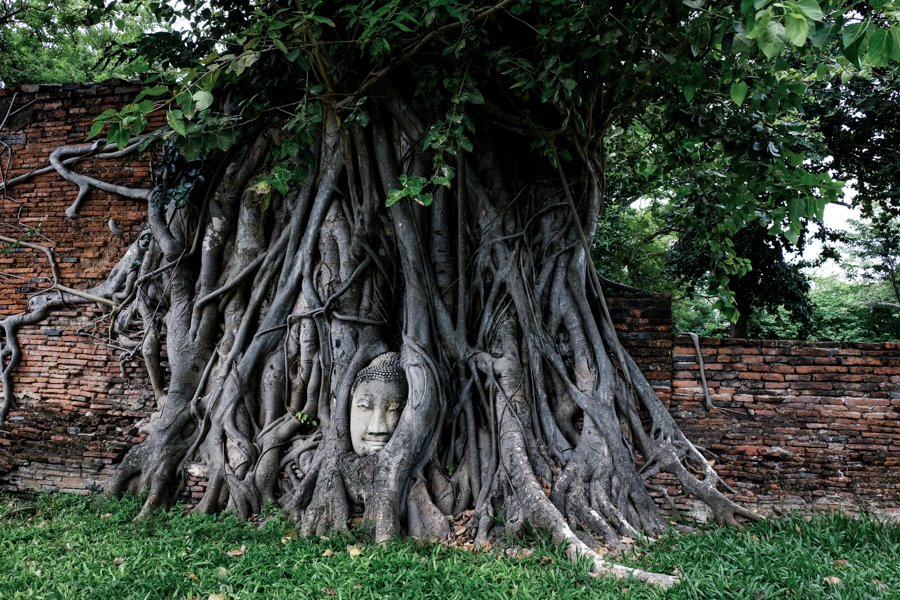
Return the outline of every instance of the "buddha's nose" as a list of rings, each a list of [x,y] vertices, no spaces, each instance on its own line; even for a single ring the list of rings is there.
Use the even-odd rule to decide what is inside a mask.
[[[389,433],[385,417],[385,410],[379,405],[374,411],[369,425],[368,432],[369,434],[380,435],[385,435]]]

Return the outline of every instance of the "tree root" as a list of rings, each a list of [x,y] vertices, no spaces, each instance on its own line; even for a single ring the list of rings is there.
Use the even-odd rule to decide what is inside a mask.
[[[449,519],[471,510],[479,544],[501,529],[510,534],[527,522],[550,533],[572,559],[590,558],[597,573],[671,586],[678,578],[611,564],[575,536],[582,527],[615,549],[624,537],[660,532],[665,522],[646,481],[657,472],[669,472],[724,523],[757,516],[727,499],[713,470],[682,433],[617,339],[588,250],[590,230],[599,212],[602,184],[597,162],[585,159],[579,178],[520,149],[483,140],[477,163],[460,151],[457,179],[426,209],[407,199],[388,209],[383,205],[392,190],[402,189],[401,176],[421,176],[431,164],[421,142],[428,120],[385,85],[382,100],[372,100],[371,126],[341,125],[337,113],[327,112],[312,151],[318,159],[301,188],[263,198],[254,185],[276,136],[262,129],[247,131],[245,141],[216,164],[187,165],[170,149],[165,151],[154,191],[121,189],[73,172],[72,165],[86,156],[116,154],[98,144],[57,150],[51,166],[80,189],[72,212],[92,186],[148,202],[148,228],[101,286],[83,293],[60,286],[50,250],[32,245],[50,257],[55,287],[31,299],[28,313],[3,319],[1,422],[13,401],[12,373],[21,355],[15,340],[19,327],[36,323],[64,304],[98,302],[110,307],[110,332],[129,353],[143,357],[157,406],[145,427],[147,438],[128,452],[106,489],[112,493],[149,490],[141,515],[174,501],[181,490],[186,463],[201,461],[209,472],[206,491],[195,511],[209,513],[229,509],[248,519],[268,501],[278,501],[306,536],[344,528],[360,510],[378,542],[402,533],[440,539],[450,535]],[[356,457],[349,441],[353,378],[372,358],[388,350],[400,350],[408,391],[405,405],[389,441],[371,457]],[[482,126],[490,132],[495,126],[487,115]],[[575,141],[573,155],[587,156]]]

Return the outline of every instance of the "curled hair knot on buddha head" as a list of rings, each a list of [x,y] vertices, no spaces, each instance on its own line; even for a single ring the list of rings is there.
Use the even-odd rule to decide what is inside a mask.
[[[365,367],[358,372],[353,383],[351,394],[355,392],[358,386],[365,381],[380,381],[385,382],[394,381],[398,381],[406,385],[406,377],[405,372],[402,366],[400,354],[397,352],[386,352],[377,356]]]

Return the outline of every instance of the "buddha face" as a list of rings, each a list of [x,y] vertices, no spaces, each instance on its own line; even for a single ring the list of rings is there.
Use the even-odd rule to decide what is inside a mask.
[[[350,422],[350,431],[352,446],[355,453],[361,456],[373,454],[385,446],[396,428],[406,401],[407,389],[404,381],[382,381],[370,379],[361,381],[357,386],[351,397]]]

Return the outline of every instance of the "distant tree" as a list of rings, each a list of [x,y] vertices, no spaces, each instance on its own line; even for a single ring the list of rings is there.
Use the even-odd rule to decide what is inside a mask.
[[[611,204],[605,207],[598,220],[592,252],[598,269],[605,278],[612,281],[652,292],[671,292],[675,290],[674,282],[666,263],[669,249],[674,240],[673,236],[667,232],[664,221],[665,207],[659,204],[654,204],[644,209],[616,204]]]
[[[848,236],[848,251],[842,264],[850,276],[857,280],[881,281],[885,283],[891,295],[889,302],[896,308],[900,308],[900,219],[887,217],[881,210],[876,210],[872,221],[851,221],[852,230]]]
[[[875,282],[863,280],[849,281],[838,276],[819,277],[813,277],[811,297],[816,325],[815,338],[825,340],[871,342],[900,341],[900,308],[894,301],[892,290],[885,282]]]
[[[789,68],[773,77],[771,72],[751,67],[733,78],[728,97],[711,93],[700,83],[692,84],[690,73],[681,92],[689,102],[684,106],[662,103],[651,106],[631,123],[630,129],[616,132],[608,141],[611,160],[608,182],[610,204],[626,205],[639,200],[655,203],[661,230],[676,241],[668,252],[670,285],[690,296],[712,298],[714,312],[730,320],[732,335],[744,337],[753,311],[783,307],[806,329],[811,328],[807,283],[799,265],[792,263],[790,255],[803,249],[809,222],[821,222],[826,204],[839,198],[841,186],[821,165],[829,153],[815,122],[803,116],[809,78],[799,70]]]
[[[88,0],[0,0],[0,87],[8,87],[26,83],[77,83],[102,80],[111,77],[135,77],[148,69],[147,61],[132,54],[131,60],[111,62],[104,60],[104,55],[114,49],[137,39],[147,30],[164,28],[151,13],[138,2],[119,4],[100,21],[90,19]]]
[[[23,0],[0,0],[0,26],[6,25],[19,17],[23,11],[27,8],[27,2]]]
[[[847,78],[847,71],[837,70],[817,81],[811,87],[806,110],[810,119],[815,121],[833,160],[824,166],[833,171],[837,179],[853,181],[857,194],[853,201],[861,210],[864,217],[872,219],[876,224],[900,218],[900,128],[900,70],[894,62],[871,69],[862,77]]]
[[[864,56],[854,51],[862,39],[853,36],[880,19],[869,7],[860,7],[861,25],[837,43],[850,50],[833,61],[819,65],[813,79],[798,69],[787,69],[773,82],[769,73],[748,71],[731,86],[733,105],[707,96],[702,85],[690,85],[692,74],[686,71],[682,91],[692,101],[671,114],[666,105],[650,105],[625,131],[615,131],[608,138],[612,166],[608,177],[611,202],[629,203],[641,198],[664,202],[672,214],[664,226],[678,238],[670,256],[672,277],[681,281],[688,294],[714,299],[715,313],[730,318],[733,335],[763,334],[750,324],[775,319],[800,338],[812,332],[808,281],[799,264],[789,256],[804,249],[809,221],[820,224],[816,235],[829,243],[840,239],[840,234],[822,228],[821,217],[825,202],[838,200],[838,188],[828,178],[853,181],[858,193],[853,202],[872,220],[872,233],[886,241],[895,236],[890,225],[900,219],[900,198],[897,193],[897,174],[900,170],[900,70],[888,59],[899,52],[891,35],[877,35],[878,52]],[[764,231],[749,223],[748,215],[735,214],[724,197],[747,197],[754,195]],[[765,209],[773,205],[810,216],[782,221]],[[774,118],[764,108],[768,102],[792,108]],[[837,258],[835,245],[827,244],[823,256]],[[754,202],[745,201],[742,210],[753,211]]]
[[[770,235],[763,226],[755,225],[742,228],[733,238],[734,252],[749,263],[749,268],[742,272],[729,278],[727,285],[736,309],[736,318],[732,318],[729,333],[731,337],[749,337],[748,325],[754,312],[784,310],[800,328],[799,334],[802,338],[813,326],[811,304],[808,295],[810,286],[802,270],[803,262],[790,262],[785,254],[793,248],[780,236]],[[708,276],[709,262],[705,248],[696,243],[694,232],[686,232],[676,243],[670,256],[671,269],[686,283],[688,295],[694,295]]]

